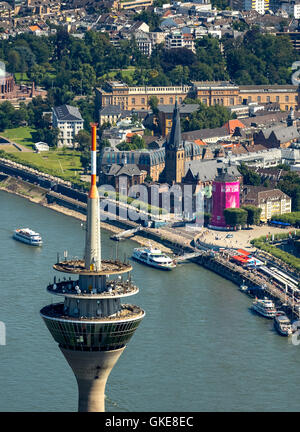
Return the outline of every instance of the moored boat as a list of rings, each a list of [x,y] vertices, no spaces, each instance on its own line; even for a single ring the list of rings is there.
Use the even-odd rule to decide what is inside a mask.
[[[275,305],[272,300],[265,298],[263,299],[257,299],[253,302],[252,309],[259,314],[267,318],[274,318],[276,314],[276,309]]]
[[[39,233],[36,232],[28,228],[19,228],[21,229],[16,229],[14,232],[13,238],[24,243],[34,246],[41,246],[42,244],[42,239]]]
[[[284,312],[277,312],[277,313],[274,319],[274,327],[280,335],[284,336],[288,336],[292,334],[293,332],[292,326],[291,322]]]
[[[133,252],[132,258],[147,265],[160,269],[167,270],[171,270],[176,267],[175,263],[170,257],[163,253],[160,249],[155,248],[151,247],[135,248]]]

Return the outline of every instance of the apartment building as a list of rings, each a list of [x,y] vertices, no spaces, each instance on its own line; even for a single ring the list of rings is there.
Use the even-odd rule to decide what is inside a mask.
[[[280,215],[291,212],[291,198],[286,194],[278,189],[269,189],[258,187],[248,187],[248,186],[244,188],[243,195],[243,204],[249,204],[253,205],[262,209],[261,216],[261,221],[265,222],[271,219],[273,215],[278,214]]]
[[[138,48],[145,56],[150,57],[152,52],[152,42],[150,36],[147,32],[141,30],[137,30],[134,35],[136,44]]]
[[[52,117],[53,127],[60,129],[60,133],[58,139],[58,147],[74,147],[75,143],[74,139],[78,132],[83,129],[84,121],[77,107],[66,105],[56,107],[52,108]]]
[[[165,47],[167,50],[179,48],[186,48],[191,50],[191,51],[195,53],[195,48],[194,37],[192,34],[188,33],[185,34],[180,31],[173,31],[166,35],[165,40]]]

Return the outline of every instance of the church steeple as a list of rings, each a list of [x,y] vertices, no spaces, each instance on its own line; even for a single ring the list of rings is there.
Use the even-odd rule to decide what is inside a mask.
[[[180,113],[177,101],[176,99],[175,107],[173,113],[172,126],[170,134],[168,139],[165,145],[165,162],[164,177],[166,182],[170,184],[177,183],[181,183],[182,178],[184,175],[185,151],[181,135],[180,117]]]
[[[171,132],[168,140],[166,144],[167,144],[167,148],[171,150],[176,150],[182,148],[183,146],[181,135],[180,115],[180,111],[178,105],[177,100],[176,98],[175,107],[173,112],[172,125]]]

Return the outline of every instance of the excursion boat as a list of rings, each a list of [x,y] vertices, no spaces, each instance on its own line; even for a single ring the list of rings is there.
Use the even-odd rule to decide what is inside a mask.
[[[23,228],[19,229],[16,229],[14,232],[13,238],[24,243],[34,246],[41,246],[42,244],[42,239],[39,233],[33,232],[35,231],[28,229],[30,228]]]
[[[150,247],[139,248],[135,248],[133,252],[132,258],[147,265],[157,268],[165,270],[171,270],[177,266],[174,261],[160,250],[155,248]]]
[[[272,300],[265,298],[263,299],[257,299],[253,302],[252,309],[258,313],[259,314],[267,318],[274,318],[276,315],[276,308]]]
[[[280,335],[284,336],[288,336],[292,334],[293,332],[293,330],[291,322],[284,312],[278,312],[275,317],[274,320],[274,327]]]

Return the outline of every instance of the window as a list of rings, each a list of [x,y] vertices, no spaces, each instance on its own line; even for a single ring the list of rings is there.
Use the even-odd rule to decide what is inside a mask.
[[[288,102],[289,100],[289,96],[285,96],[285,101]]]
[[[206,105],[207,105],[207,99],[205,98],[203,99],[202,100],[203,104]]]
[[[132,98],[131,100],[132,104],[135,104],[135,98]]]
[[[248,98],[248,102],[252,102],[252,97],[250,95]]]
[[[160,104],[163,104],[163,98],[160,98],[159,101]]]
[[[234,98],[230,98],[230,105],[234,105]]]
[[[169,103],[172,104],[173,104],[173,97],[170,97],[169,99]]]
[[[266,96],[268,97],[266,98],[268,103],[270,102],[270,96]]]
[[[145,104],[145,98],[141,98],[141,103],[144,104]]]
[[[276,102],[279,102],[279,96],[276,96]]]
[[[289,109],[288,105],[286,105],[285,108],[286,111],[290,110]]]
[[[181,105],[182,101],[182,97],[179,97],[179,102]]]
[[[261,96],[258,96],[257,98],[257,102],[261,102]]]

